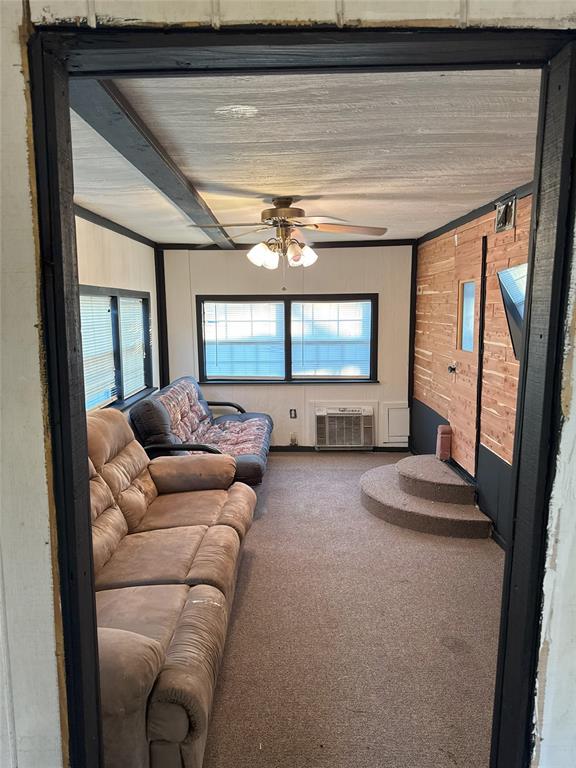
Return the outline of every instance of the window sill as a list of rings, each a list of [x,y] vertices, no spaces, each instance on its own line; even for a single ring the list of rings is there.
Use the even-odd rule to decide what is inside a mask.
[[[146,398],[159,389],[156,387],[148,387],[124,400],[117,400],[105,407],[115,409],[121,411],[129,410],[134,404],[141,400]]]
[[[381,382],[376,379],[305,379],[283,380],[266,380],[258,379],[254,380],[246,379],[238,379],[234,380],[228,379],[221,380],[213,379],[202,379],[198,382],[203,386],[212,385],[266,385],[270,386],[289,385],[310,385],[308,386],[321,385],[378,384]]]

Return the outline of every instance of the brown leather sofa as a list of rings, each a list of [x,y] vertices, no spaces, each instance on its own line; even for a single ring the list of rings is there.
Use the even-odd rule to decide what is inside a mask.
[[[201,768],[216,677],[223,651],[239,561],[241,541],[250,527],[256,499],[253,489],[233,481],[236,469],[233,457],[221,455],[192,455],[156,458],[151,462],[121,413],[110,409],[88,414],[88,441],[93,549],[99,646],[105,768]]]

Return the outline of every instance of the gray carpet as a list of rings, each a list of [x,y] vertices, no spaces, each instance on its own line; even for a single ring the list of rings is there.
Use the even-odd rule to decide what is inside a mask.
[[[255,522],[247,539],[224,661],[218,684],[204,768],[488,768],[493,685],[495,673],[503,553],[493,541],[444,538],[397,528],[367,513],[360,504],[358,478],[367,469],[402,457],[394,454],[272,454],[265,481],[260,490]]]

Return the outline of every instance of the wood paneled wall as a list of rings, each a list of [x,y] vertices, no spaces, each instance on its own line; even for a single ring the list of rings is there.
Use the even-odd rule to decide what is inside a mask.
[[[498,271],[527,261],[532,197],[528,196],[518,200],[516,227],[504,233],[494,234],[494,211],[486,214],[421,245],[418,251],[414,374],[414,396],[448,420],[453,416],[454,376],[448,372],[448,365],[454,361],[457,349],[457,319],[459,282],[461,278],[461,261],[458,250],[476,245],[475,254],[480,250],[483,235],[488,238],[481,417],[480,442],[508,463],[512,462],[519,366],[514,356],[497,277]],[[466,456],[461,465],[469,469],[472,457]],[[466,435],[469,453],[475,435]]]

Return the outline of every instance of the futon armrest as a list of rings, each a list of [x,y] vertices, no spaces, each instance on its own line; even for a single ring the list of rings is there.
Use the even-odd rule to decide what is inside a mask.
[[[220,450],[214,446],[198,443],[186,443],[169,445],[161,443],[154,443],[145,446],[146,453],[153,453],[155,457],[159,454],[166,454],[168,455],[180,451],[196,451],[213,454],[223,454]]]
[[[167,456],[158,457],[152,460],[149,465],[149,470],[159,494],[178,493],[201,490],[227,490],[234,481],[236,470],[236,460],[231,456],[222,454],[220,455],[201,455]]]
[[[221,407],[230,407],[236,409],[240,413],[244,414],[246,411],[243,407],[238,404],[234,402],[228,401],[207,401],[207,404],[212,407],[212,406]]]

